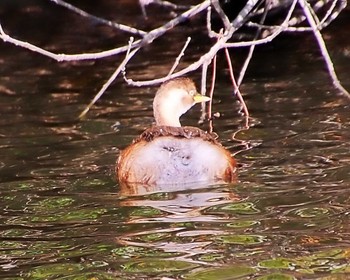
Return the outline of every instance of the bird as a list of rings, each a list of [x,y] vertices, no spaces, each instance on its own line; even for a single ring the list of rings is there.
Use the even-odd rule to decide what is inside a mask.
[[[210,101],[209,97],[199,94],[192,79],[185,77],[180,77],[164,82],[159,88],[153,101],[153,112],[156,124],[147,129],[127,147],[121,151],[116,164],[116,172],[119,182],[123,184],[162,185],[181,185],[201,182],[206,183],[233,182],[236,177],[236,162],[229,151],[220,144],[215,133],[210,133],[196,127],[188,126],[181,126],[180,116],[187,112],[191,107],[197,103]]]

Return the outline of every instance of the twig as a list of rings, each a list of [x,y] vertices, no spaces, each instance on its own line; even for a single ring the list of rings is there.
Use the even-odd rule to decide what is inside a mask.
[[[30,50],[36,52],[60,62],[63,61],[73,61],[84,60],[97,59],[111,56],[126,52],[130,47],[127,45],[109,50],[95,53],[81,54],[56,54],[34,45],[20,40],[15,39],[6,34],[0,24],[0,37],[4,42],[8,42],[13,44]],[[144,35],[143,39],[134,41],[132,48],[142,47],[151,43],[156,39],[172,28],[207,8],[210,4],[210,0],[206,0],[175,18],[164,25],[153,30]]]
[[[223,10],[222,9],[218,0],[212,0],[212,5],[220,17],[224,25],[225,29],[225,30],[229,30],[231,28],[231,24],[227,16]]]
[[[128,50],[125,58],[107,81],[98,92],[93,99],[81,113],[79,116],[80,119],[83,118],[90,109],[104,93],[110,85],[122,71],[124,71],[126,65],[139,49],[140,48],[135,49],[130,52],[130,49],[132,44],[133,38],[130,38],[129,45],[129,50]]]
[[[57,3],[56,4],[64,7],[80,15],[81,16],[93,19],[100,23],[102,23],[122,31],[130,33],[134,35],[142,36],[148,33],[142,30],[138,29],[125,25],[113,22],[93,15],[86,12],[72,5],[61,0],[48,0],[55,3]]]
[[[139,3],[141,7],[142,12],[144,17],[147,18],[146,7],[147,6],[152,3],[155,4],[175,10],[180,9],[188,9],[189,6],[179,5],[177,5],[168,1],[156,0],[139,0]]]
[[[210,89],[209,96],[211,99],[208,106],[208,110],[207,113],[209,121],[209,132],[213,132],[213,124],[212,109],[212,105],[214,92],[216,80],[216,75],[217,59],[217,55],[215,55],[212,62],[212,72],[211,85]]]
[[[206,94],[206,88],[207,72],[209,64],[208,62],[204,62],[202,66],[201,83],[201,94],[204,95]],[[205,102],[202,102],[201,105],[201,116],[199,120],[199,124],[203,124],[206,119],[206,109],[205,111],[206,106]],[[211,102],[210,100],[209,102]]]
[[[324,41],[319,30],[331,22],[346,5],[346,0],[324,0],[310,7],[306,0],[294,0],[290,6],[287,14],[282,24],[276,27],[266,26],[261,24],[246,22],[254,16],[261,16],[260,4],[265,1],[257,0],[248,0],[237,17],[230,23],[227,17],[221,8],[219,0],[204,0],[199,4],[189,9],[163,25],[148,32],[128,26],[106,20],[90,14],[62,0],[49,0],[78,14],[115,28],[124,32],[128,32],[141,37],[135,41],[129,41],[129,44],[105,51],[93,53],[73,54],[56,54],[34,45],[14,38],[6,34],[0,24],[0,38],[4,41],[30,50],[59,61],[72,61],[102,58],[123,53],[127,53],[121,63],[81,115],[85,115],[91,106],[96,102],[129,62],[139,49],[149,44],[179,24],[206,10],[207,14],[207,28],[209,37],[217,39],[208,51],[191,64],[175,72],[189,43],[189,38],[176,59],[168,75],[148,81],[135,81],[124,78],[130,85],[139,86],[154,85],[186,74],[202,67],[202,94],[206,91],[207,68],[212,61],[216,66],[216,56],[221,49],[225,49],[226,56],[230,69],[231,79],[241,103],[248,122],[248,112],[243,99],[238,90],[256,45],[269,43],[282,32],[289,31],[308,31],[312,30],[316,38],[334,85],[350,99],[350,94],[343,88],[338,79]],[[250,52],[241,70],[237,83],[233,75],[232,65],[227,48],[242,47],[250,47]],[[271,29],[271,34],[259,40],[256,35],[253,40],[244,42],[229,42],[235,32],[244,25],[251,26],[257,29],[258,34],[261,29]],[[211,5],[221,19],[225,28],[222,34],[214,32],[211,28]],[[304,12],[304,17],[290,19],[298,1]],[[321,21],[317,18],[316,11],[329,4],[331,4]],[[151,2],[164,3],[173,9],[175,5],[169,2],[158,0],[139,0],[145,5]],[[306,18],[309,23],[310,27],[294,27],[298,20]],[[276,7],[283,4],[281,0],[273,1]],[[216,73],[213,73],[212,90],[214,89]],[[265,9],[265,14],[269,10]]]
[[[321,30],[328,26],[339,14],[346,6],[348,1],[344,0],[333,0],[332,4],[329,8],[326,13],[323,17],[317,24],[317,29]],[[314,28],[301,26],[295,27],[295,25],[299,24],[307,18],[305,16],[301,16],[297,17],[292,17],[288,23],[288,27],[283,30],[286,32],[304,32],[313,31],[313,29]],[[258,27],[269,30],[273,30],[279,27],[281,25],[263,25],[258,23],[252,22],[248,22],[247,21],[246,26],[253,27]],[[338,8],[337,6],[338,3]]]
[[[211,25],[211,7],[210,5],[207,9],[206,24],[207,29],[209,38],[218,38],[219,36],[219,34],[212,30]]]
[[[179,54],[176,59],[171,69],[168,74],[168,76],[172,74],[175,70],[179,63],[182,56],[184,56],[184,53],[189,44],[191,40],[191,37],[188,37],[186,41],[184,46]]]
[[[260,1],[258,0],[248,0],[244,7],[243,8],[237,16],[232,22],[231,24],[232,28],[236,29],[236,30],[242,26],[245,22],[247,20],[248,16],[253,9],[257,4]]]
[[[20,47],[31,50],[31,51],[39,53],[43,55],[51,58],[59,62],[66,61],[90,60],[94,60],[96,59],[108,57],[122,53],[128,50],[129,46],[124,46],[109,50],[95,53],[75,54],[56,54],[36,46],[30,43],[15,39],[6,34],[3,29],[0,23],[0,37],[4,42],[8,42]],[[133,43],[136,47],[142,40],[138,40]]]
[[[277,26],[273,33],[266,37],[265,38],[252,41],[242,42],[227,43],[226,42],[225,47],[229,48],[234,47],[245,47],[255,45],[265,44],[272,41],[275,38],[284,31],[288,28],[288,22],[290,19],[295,8],[297,1],[298,0],[293,0],[293,1],[285,18],[281,24],[282,25]]]
[[[223,35],[210,49],[207,53],[201,56],[198,60],[194,62],[189,66],[169,76],[164,77],[146,81],[134,81],[128,77],[127,84],[135,86],[148,86],[158,84],[166,81],[170,79],[182,76],[188,73],[196,70],[200,67],[205,63],[209,63],[220,49],[225,48],[226,44],[225,43],[231,38],[233,34],[238,28],[242,26],[243,22],[241,17],[247,15],[254,7],[259,0],[248,0],[245,6],[241,12],[242,15],[237,17],[232,23],[229,30],[225,30]],[[204,1],[203,3],[194,7],[198,10],[202,10],[207,8],[208,1]]]
[[[242,82],[251,60],[255,49],[255,45],[251,45],[249,48],[249,51],[247,56],[244,62],[238,77],[237,84],[237,88],[239,88]],[[260,20],[260,24],[264,23],[269,9],[269,5],[271,2],[271,0],[267,0],[267,2],[265,2],[265,8],[261,19]],[[254,37],[253,41],[257,40],[261,33],[261,28],[258,28]]]
[[[333,85],[343,93],[346,97],[350,99],[350,94],[341,84],[337,76],[334,68],[333,63],[328,52],[326,45],[320,32],[317,28],[317,25],[315,19],[314,19],[310,10],[311,8],[305,0],[298,0],[299,5],[301,6],[306,17],[313,31],[323,57],[327,67],[328,71],[329,74],[333,82]]]
[[[249,126],[249,114],[248,109],[246,105],[242,95],[241,94],[238,86],[235,80],[233,70],[232,64],[229,52],[227,48],[225,48],[225,52],[228,65],[229,69],[230,77],[234,88],[234,92],[235,92],[239,100],[243,110],[245,117],[245,127],[248,128]]]
[[[159,37],[169,30],[173,29],[175,26],[179,24],[206,9],[210,4],[210,0],[206,0],[183,13],[177,17],[171,20],[162,26],[155,29],[145,35],[141,43],[141,47],[148,44],[152,43],[155,39]]]

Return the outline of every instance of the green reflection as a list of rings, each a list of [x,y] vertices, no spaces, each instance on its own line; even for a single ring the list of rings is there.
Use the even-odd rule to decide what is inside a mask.
[[[34,184],[32,183],[20,183],[17,185],[18,189],[23,190],[28,190],[35,189]]]
[[[118,256],[124,258],[146,257],[166,257],[177,256],[180,254],[173,252],[165,252],[161,250],[159,250],[148,248],[133,246],[126,246],[124,247],[116,248],[111,251],[113,255]]]
[[[294,258],[277,258],[263,261],[259,262],[259,266],[264,268],[273,269],[284,269],[296,271],[303,274],[314,274],[327,272],[336,273],[350,273],[350,267],[347,262],[345,265],[343,262],[348,260],[350,256],[350,249],[334,249],[326,251],[320,252],[312,255]]]
[[[349,279],[349,275],[345,274],[347,275],[341,274],[334,274],[336,275],[325,276],[327,277],[318,278],[318,280],[347,280]]]
[[[256,269],[250,267],[244,266],[235,266],[231,267],[219,268],[211,269],[207,269],[192,273],[187,274],[185,277],[186,280],[225,280],[238,279],[238,278],[252,274],[256,272]]]
[[[62,280],[121,280],[122,278],[117,277],[112,274],[104,273],[81,273],[77,275],[73,275],[62,277],[59,278]]]
[[[32,214],[32,216],[23,217],[19,217],[11,220],[9,223],[26,223],[30,222],[34,223],[41,222],[70,222],[75,221],[80,222],[85,221],[94,220],[98,218],[103,214],[107,212],[107,209],[80,209],[78,210],[72,211],[65,213],[63,212],[58,214],[57,212],[50,214],[52,215],[35,216],[35,214]]]
[[[277,269],[275,268],[284,269],[293,269],[295,266],[295,264],[290,260],[282,258],[277,258],[275,259],[274,259],[262,261],[259,264],[260,267]]]
[[[257,278],[257,280],[295,280],[297,279],[293,276],[285,274],[279,274],[275,273],[273,274],[265,275]]]
[[[47,279],[69,275],[76,273],[82,270],[83,266],[79,264],[73,264],[64,263],[60,264],[56,264],[41,266],[35,268],[31,270],[28,274],[29,279]]]
[[[151,217],[158,216],[162,214],[162,211],[159,210],[155,208],[151,207],[137,207],[131,211],[130,216],[143,217]]]
[[[18,229],[17,229],[10,229],[3,232],[0,232],[0,236],[3,237],[24,237],[33,235],[37,234],[35,235],[39,234],[39,231],[37,230]]]
[[[45,199],[37,203],[36,207],[34,209],[38,211],[43,210],[54,210],[66,207],[70,205],[74,202],[74,199],[67,197],[55,197],[51,198]]]
[[[225,258],[226,257],[222,254],[214,253],[208,253],[204,255],[201,255],[198,259],[198,260],[206,262],[213,262],[221,260]]]
[[[208,208],[209,209],[205,212],[212,212],[216,213],[219,212],[223,212],[231,214],[250,215],[257,214],[261,212],[260,210],[256,208],[254,204],[250,202],[241,202],[239,203],[231,203],[223,205],[215,206]]]
[[[198,265],[191,263],[183,261],[169,260],[144,260],[146,261],[133,262],[125,263],[122,267],[124,271],[129,272],[136,272],[151,273],[170,272],[174,272],[192,269],[198,266]]]
[[[247,221],[241,220],[239,221],[240,220],[229,223],[226,224],[227,227],[236,228],[248,228],[258,224],[260,223],[257,221]]]
[[[217,238],[221,241],[225,243],[233,244],[246,245],[256,244],[263,243],[265,240],[266,242],[266,237],[258,235],[224,235],[222,236],[218,236]]]
[[[167,233],[152,233],[145,235],[141,235],[137,236],[137,240],[138,240],[146,242],[154,242],[162,240],[166,238],[172,237],[171,236],[171,234]]]
[[[315,207],[313,208],[305,208],[296,210],[295,213],[298,216],[304,218],[318,218],[326,216],[328,213],[329,215],[329,210],[325,208],[319,208]]]

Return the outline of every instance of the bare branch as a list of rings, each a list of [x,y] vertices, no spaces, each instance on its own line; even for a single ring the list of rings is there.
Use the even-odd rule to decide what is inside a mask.
[[[330,76],[332,80],[335,87],[341,91],[346,97],[350,99],[350,94],[341,84],[337,76],[331,59],[324,41],[322,36],[320,32],[317,28],[317,25],[315,20],[310,10],[311,8],[305,0],[298,0],[299,5],[301,6],[308,21],[310,25],[313,29],[314,34],[324,59]]]
[[[210,4],[210,0],[206,0],[187,11],[183,13],[179,16],[168,22],[162,26],[157,28],[146,34],[142,40],[141,45],[141,47],[148,44],[152,43],[155,39],[163,35],[167,31],[172,29],[179,24],[208,8]]]
[[[229,69],[229,71],[233,87],[234,87],[234,91],[236,94],[239,100],[243,110],[245,117],[245,127],[248,128],[249,126],[249,114],[248,109],[242,95],[236,82],[234,76],[233,70],[232,63],[229,52],[227,48],[225,48],[225,53]]]
[[[236,30],[243,26],[243,25],[247,20],[249,17],[249,15],[250,13],[257,4],[260,1],[258,0],[248,0],[246,4],[239,14],[231,24],[234,29]]]
[[[51,58],[55,60],[60,62],[65,61],[91,60],[93,60],[108,57],[122,53],[126,52],[129,48],[128,46],[124,46],[117,48],[105,51],[95,53],[75,54],[56,54],[34,45],[30,43],[15,39],[6,34],[3,29],[0,23],[0,38],[4,41],[15,45],[38,53]],[[138,40],[133,43],[137,46],[142,41]]]
[[[137,36],[137,40],[130,40],[128,44],[100,52],[72,54],[57,54],[34,45],[14,38],[5,33],[0,24],[0,38],[4,41],[46,56],[58,61],[94,60],[125,53],[125,57],[114,72],[80,116],[84,116],[90,108],[102,95],[121,72],[124,76],[124,80],[129,84],[135,86],[145,86],[154,85],[176,77],[183,76],[202,67],[202,93],[206,93],[207,71],[210,63],[216,64],[216,58],[219,51],[224,49],[235,91],[241,102],[245,114],[248,121],[248,110],[239,91],[239,87],[243,79],[253,55],[256,45],[266,44],[270,42],[283,32],[289,32],[312,31],[315,36],[331,77],[334,85],[350,99],[350,94],[343,88],[338,79],[320,31],[332,21],[346,5],[346,0],[325,0],[314,2],[312,7],[306,0],[247,0],[244,7],[231,23],[220,5],[220,0],[203,0],[196,6],[179,6],[164,0],[139,0],[142,8],[151,3],[164,5],[172,10],[186,8],[187,10],[164,24],[150,31],[145,31],[104,19],[88,13],[62,0],[48,0],[84,17],[112,27],[123,32],[127,32]],[[135,54],[143,47],[149,45],[175,27],[193,17],[206,11],[206,27],[209,38],[215,38],[209,50],[201,55],[197,60],[180,70],[176,70],[190,42],[190,38],[188,38],[183,48],[176,58],[168,74],[151,80],[137,81],[125,77],[125,68]],[[241,69],[237,82],[233,74],[232,65],[227,48],[249,47],[249,53]],[[270,13],[273,7],[287,12],[281,24],[274,26],[263,25],[264,20]],[[244,26],[251,27],[256,30],[255,36],[249,41],[230,41],[237,30]],[[224,30],[217,33],[212,30],[211,21],[211,11],[213,7],[224,25]],[[297,2],[302,8],[302,14],[294,13]],[[216,74],[213,69],[211,92],[214,87]],[[307,19],[309,27],[299,25]],[[320,21],[317,15],[318,11],[324,15]],[[260,23],[251,22],[261,16]],[[205,118],[205,111],[203,106],[203,118]],[[321,8],[327,8],[325,13]],[[265,8],[261,7],[265,2]]]
[[[212,0],[212,5],[220,17],[220,18],[222,21],[226,30],[229,30],[231,27],[230,21],[229,20],[225,13],[222,9],[218,0]]]
[[[139,1],[143,15],[146,19],[147,18],[146,7],[147,6],[153,3],[154,4],[156,4],[165,7],[175,10],[180,9],[188,9],[190,6],[177,5],[168,1],[156,0],[139,0]]]
[[[208,52],[200,57],[197,61],[193,63],[189,66],[169,76],[154,79],[150,81],[133,81],[131,78],[127,79],[128,84],[135,86],[146,86],[158,84],[166,81],[173,78],[179,77],[188,73],[196,70],[200,67],[205,63],[209,63],[220,49],[225,48],[226,44],[225,43],[231,38],[233,34],[243,23],[242,19],[240,18],[244,15],[237,17],[230,26],[229,30],[225,30],[225,32],[221,38],[212,46]],[[254,7],[259,0],[249,0],[246,4],[241,13],[248,14]],[[203,3],[195,7],[198,10],[200,5],[202,10],[207,8],[208,1],[204,1]]]
[[[140,48],[137,48],[130,52],[131,46],[132,46],[133,38],[130,38],[129,45],[129,50],[128,50],[125,58],[107,81],[102,87],[98,93],[97,93],[93,99],[87,106],[79,116],[79,118],[83,118],[90,109],[99,99],[104,93],[114,80],[116,79],[119,74],[125,70],[125,67],[129,61],[136,53]]]
[[[86,12],[64,1],[60,0],[48,0],[55,3],[57,3],[56,4],[64,7],[80,15],[81,16],[96,20],[97,22],[102,23],[122,31],[133,34],[134,35],[142,36],[146,34],[146,32],[129,26],[113,22],[93,15]]]
[[[339,14],[346,6],[348,1],[344,0],[332,0],[332,5],[328,8],[326,13],[321,20],[318,21],[317,26],[318,29],[321,30],[328,26]],[[301,23],[302,22],[306,19],[305,15],[301,15],[303,16],[295,17],[291,18],[289,22],[288,23],[288,27],[283,30],[286,32],[303,32],[312,31],[314,30],[310,27],[300,26],[296,27],[296,25]],[[258,23],[252,22],[248,22],[247,21],[246,26],[252,27],[256,27],[265,29],[270,30],[274,30],[280,26],[281,25],[263,25]]]
[[[281,24],[280,26],[277,26],[273,33],[266,37],[265,38],[246,42],[243,42],[227,43],[226,42],[225,47],[231,48],[229,47],[245,47],[255,45],[264,44],[270,42],[280,34],[288,28],[288,22],[290,19],[295,8],[297,1],[298,0],[293,0],[293,2],[290,7],[288,12],[284,20]]]
[[[172,74],[175,70],[179,63],[182,56],[184,56],[184,53],[189,44],[191,40],[191,37],[188,37],[186,41],[184,46],[179,54],[176,59],[171,69],[168,74],[168,76]]]
[[[203,63],[202,68],[202,73],[201,78],[202,76],[201,83],[201,94],[204,95],[206,94],[206,86],[207,72],[209,64],[210,63]],[[201,111],[202,113],[200,118],[199,121],[200,124],[204,122],[206,118],[206,112],[205,108],[206,106],[205,102],[202,102],[201,105]],[[212,102],[212,100],[208,101],[211,102]]]
[[[249,51],[247,56],[244,62],[239,75],[237,82],[237,87],[238,89],[242,82],[249,64],[253,55],[253,53],[255,49],[255,45],[252,45],[249,47]],[[261,24],[265,21],[269,7],[269,3],[272,1],[267,0],[269,1],[265,2],[265,7],[263,15],[260,21]],[[261,28],[258,28],[256,32],[256,34],[253,40],[254,41],[260,36],[261,32]],[[236,94],[237,94],[236,90],[235,93]]]
[[[126,52],[129,48],[128,45],[105,51],[95,53],[81,54],[56,54],[34,45],[20,40],[15,39],[6,34],[0,24],[0,37],[4,42],[8,42],[13,44],[30,50],[36,52],[60,62],[63,61],[70,61],[87,60],[104,58]],[[137,48],[151,43],[157,38],[164,34],[167,31],[171,29],[185,20],[199,13],[205,9],[210,5],[210,1],[207,0],[192,8],[164,25],[149,32],[144,36],[142,40],[136,40],[133,44],[132,48]],[[58,1],[56,0],[49,0],[52,1]]]
[[[209,96],[211,99],[209,103],[207,113],[209,121],[209,131],[212,132],[213,132],[213,125],[212,108],[213,98],[215,86],[216,80],[216,74],[217,60],[217,56],[214,56],[212,63],[212,72],[211,85],[210,89]]]
[[[211,25],[211,9],[210,5],[207,9],[207,15],[206,19],[207,25],[206,25],[208,33],[209,38],[216,38],[220,37],[219,34],[212,30]]]

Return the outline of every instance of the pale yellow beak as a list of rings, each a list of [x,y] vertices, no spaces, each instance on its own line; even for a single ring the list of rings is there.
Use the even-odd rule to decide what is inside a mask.
[[[211,100],[211,98],[207,96],[199,94],[200,93],[198,93],[194,95],[193,98],[195,102],[195,103],[206,102]]]

